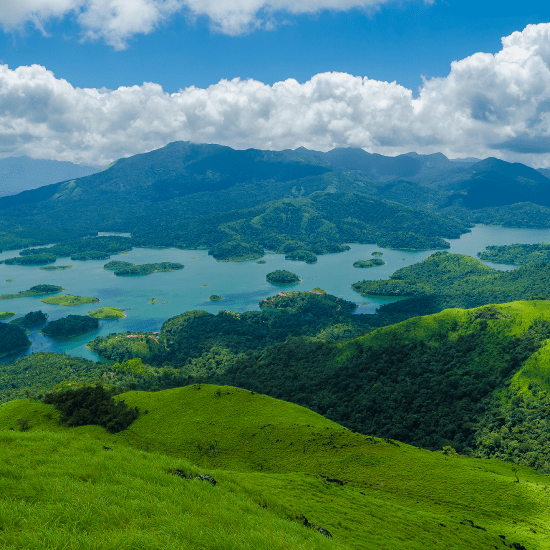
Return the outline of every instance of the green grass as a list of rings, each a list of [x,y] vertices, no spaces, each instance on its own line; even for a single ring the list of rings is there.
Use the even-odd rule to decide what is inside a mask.
[[[550,534],[548,477],[520,466],[517,484],[509,462],[454,457],[356,434],[304,408],[237,388],[200,385],[153,393],[129,392],[118,397],[145,412],[127,431],[112,435],[97,427],[65,428],[57,425],[57,414],[51,406],[27,400],[13,401],[0,406],[0,541],[2,548],[259,548],[293,548],[476,549],[502,547],[499,535],[506,535],[506,543],[519,542],[531,550],[546,549]],[[210,473],[218,482],[215,487],[201,481],[186,481],[169,474],[178,467],[188,475]],[[332,541],[302,526],[296,518],[303,516],[333,533]],[[17,432],[19,418],[29,419],[29,432]],[[328,481],[320,475],[344,481],[343,486]],[[484,528],[475,530],[466,520]]]
[[[11,312],[3,311],[5,312],[0,312],[0,320],[5,320],[15,316],[15,312]]]
[[[41,270],[51,271],[62,270],[70,269],[74,266],[72,265],[61,265],[57,266],[48,266],[38,268]]]
[[[88,312],[88,316],[101,319],[118,319],[125,318],[124,309],[116,308],[107,306]]]
[[[67,306],[72,306],[99,302],[100,300],[94,297],[86,297],[70,295],[61,295],[59,296],[51,297],[40,300],[44,303],[49,304]]]

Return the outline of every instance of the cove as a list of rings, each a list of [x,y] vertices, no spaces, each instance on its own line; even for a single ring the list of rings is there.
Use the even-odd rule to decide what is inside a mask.
[[[54,265],[74,265],[70,270],[44,271],[35,266],[13,266],[0,264],[0,294],[17,292],[42,283],[63,286],[65,294],[96,297],[100,299],[99,303],[67,307],[41,303],[42,296],[12,299],[0,302],[1,310],[15,311],[18,317],[31,311],[42,310],[52,321],[70,314],[84,315],[93,310],[106,306],[128,309],[125,319],[113,320],[101,320],[99,329],[71,339],[57,340],[46,337],[33,328],[29,336],[33,345],[20,354],[4,357],[3,361],[11,360],[15,357],[41,351],[63,353],[98,360],[97,355],[85,347],[86,343],[97,336],[130,331],[158,331],[165,320],[186,311],[199,309],[214,313],[224,309],[238,312],[259,310],[259,301],[284,289],[305,290],[320,287],[332,294],[358,304],[357,314],[373,314],[379,305],[395,300],[361,296],[349,286],[361,279],[385,279],[398,269],[422,261],[435,251],[388,250],[372,245],[350,244],[351,250],[342,253],[319,256],[316,265],[285,260],[283,254],[268,253],[263,259],[266,264],[258,264],[254,261],[238,262],[217,262],[204,250],[152,249],[136,248],[126,254],[113,255],[110,260],[73,261],[68,258],[59,259]],[[550,242],[550,229],[525,229],[478,225],[458,239],[450,240],[450,252],[475,256],[487,246],[520,243],[528,244]],[[137,264],[167,262],[177,262],[185,265],[184,270],[131,277],[116,277],[112,271],[104,270],[103,265],[112,260],[126,261]],[[268,283],[265,278],[268,272],[281,269],[290,271],[299,275],[301,282],[295,285],[280,287]],[[353,268],[354,261],[370,259],[373,251],[382,252],[385,265],[365,269]],[[0,252],[0,259],[14,257],[19,251]],[[518,267],[485,263],[497,269],[506,270]],[[219,301],[210,301],[211,294],[224,297]]]

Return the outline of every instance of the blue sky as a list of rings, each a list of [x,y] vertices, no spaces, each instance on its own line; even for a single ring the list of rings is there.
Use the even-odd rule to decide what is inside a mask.
[[[127,49],[118,51],[101,40],[81,40],[82,28],[72,15],[44,22],[48,37],[27,23],[24,31],[3,32],[0,36],[0,61],[14,68],[21,65],[40,64],[78,87],[115,88],[148,82],[160,83],[165,91],[173,92],[191,85],[205,87],[224,78],[253,78],[269,84],[292,77],[303,83],[319,72],[338,71],[385,81],[394,81],[415,91],[422,83],[421,74],[430,77],[448,75],[451,61],[464,58],[476,52],[497,52],[501,46],[500,38],[531,24],[550,22],[550,6],[545,2],[437,1],[429,6],[421,2],[389,3],[371,15],[356,8],[346,12],[324,10],[316,14],[291,16],[286,14],[280,19],[288,19],[273,30],[258,30],[233,36],[211,31],[206,16],[189,23],[183,14],[178,14],[149,34],[136,34],[128,40]]]
[[[386,154],[441,151],[450,156],[493,156],[543,166],[550,165],[550,71],[548,54],[550,8],[543,2],[511,2],[346,0],[220,0],[25,0],[0,7],[0,62],[4,64],[0,77],[0,156],[23,155],[94,164],[152,149],[179,138],[222,143],[236,147],[280,148],[303,146],[326,150],[336,146],[356,146]],[[169,95],[193,86],[200,89],[175,96]],[[276,84],[292,78],[298,83],[282,87]],[[223,79],[240,79],[237,84],[225,85]],[[508,72],[511,55],[516,71]],[[513,36],[504,48],[501,38]],[[453,60],[459,64],[450,72]]]

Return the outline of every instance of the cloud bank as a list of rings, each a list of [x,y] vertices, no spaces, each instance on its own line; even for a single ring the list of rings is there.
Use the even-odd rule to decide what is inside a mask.
[[[60,19],[68,15],[75,16],[85,38],[101,39],[118,49],[124,49],[129,38],[136,34],[147,34],[151,32],[177,12],[183,12],[190,18],[206,17],[214,30],[231,35],[246,33],[258,28],[272,29],[276,24],[277,16],[281,14],[293,14],[316,13],[323,10],[344,11],[355,8],[372,11],[396,0],[5,0],[0,3],[0,26],[8,31],[21,28],[30,23],[44,32],[45,25],[52,19]],[[428,5],[435,0],[424,0]]]
[[[418,97],[414,98],[411,90],[399,85],[341,73],[321,73],[302,84],[292,79],[269,85],[253,80],[223,80],[205,89],[190,87],[173,94],[164,93],[160,85],[151,83],[114,90],[76,88],[41,66],[21,67],[14,70],[0,65],[0,152],[3,156],[20,155],[98,165],[105,164],[117,158],[151,150],[176,140],[225,144],[237,148],[281,149],[302,146],[319,150],[351,146],[385,154],[396,154],[411,151],[426,153],[440,151],[451,157],[468,156],[486,157],[491,155],[539,166],[550,166],[550,23],[530,26],[502,39],[502,50],[495,54],[477,53],[465,59],[453,62],[448,77],[425,80]]]

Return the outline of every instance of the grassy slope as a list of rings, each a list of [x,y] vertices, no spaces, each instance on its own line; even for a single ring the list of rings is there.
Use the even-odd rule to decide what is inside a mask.
[[[235,388],[202,385],[153,393],[131,392],[120,396],[130,405],[147,411],[126,431],[113,436],[94,426],[68,430],[57,425],[53,407],[26,400],[14,401],[0,406],[0,524],[0,541],[5,548],[48,548],[70,541],[69,548],[364,548],[413,549],[418,548],[479,549],[503,546],[498,535],[505,534],[507,542],[520,542],[530,550],[544,548],[549,536],[547,477],[527,468],[519,468],[520,483],[515,483],[510,464],[501,461],[454,458],[355,434],[301,407]],[[187,482],[166,473],[179,467],[188,474],[211,473],[218,482],[215,488],[204,482]],[[304,514],[310,521],[328,529],[334,536],[332,542],[303,527],[294,519]],[[17,429],[17,418],[28,418],[31,429],[26,433],[7,431],[11,427]],[[325,481],[320,474],[346,481],[343,486]],[[471,528],[466,519],[487,530]],[[56,541],[50,547],[41,541]],[[104,452],[103,444],[114,450]]]

